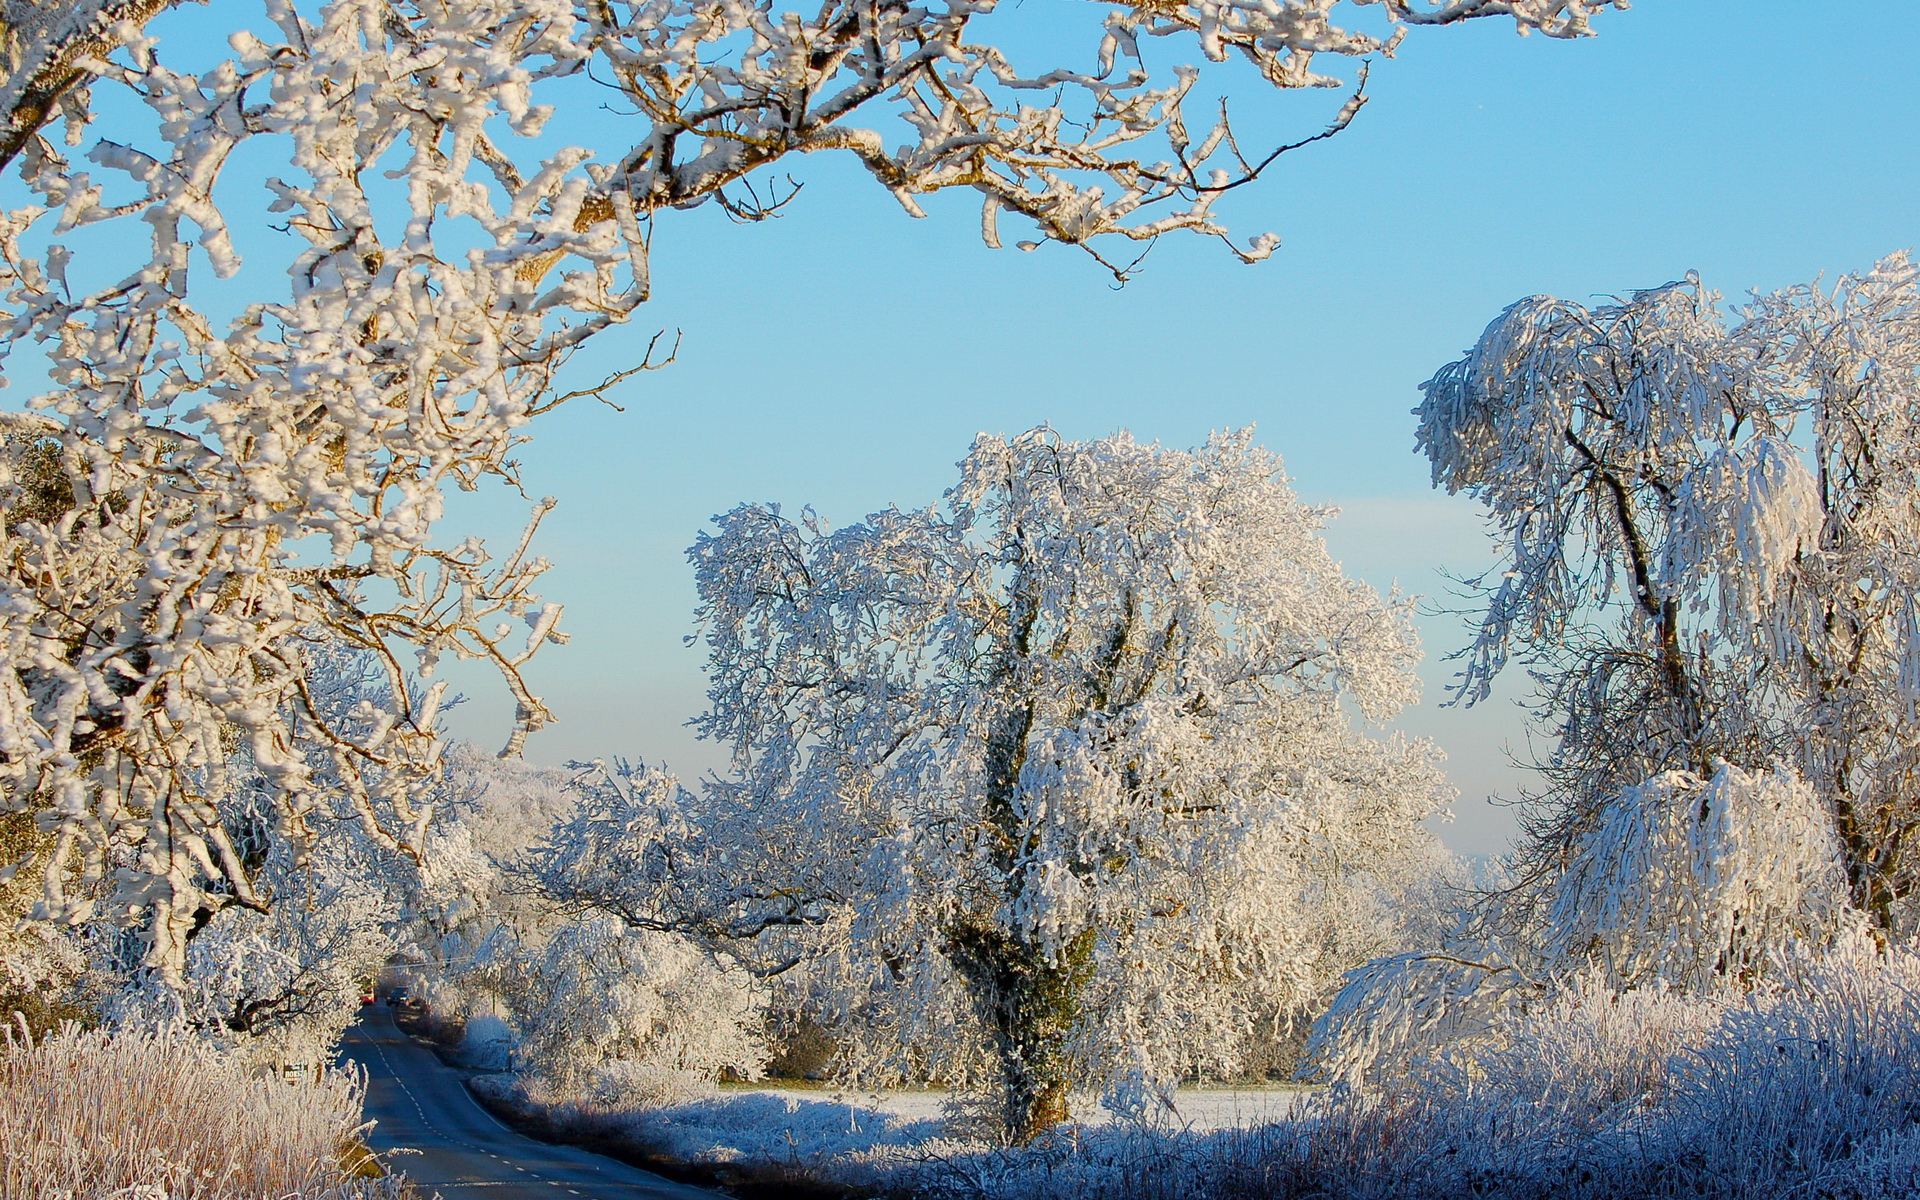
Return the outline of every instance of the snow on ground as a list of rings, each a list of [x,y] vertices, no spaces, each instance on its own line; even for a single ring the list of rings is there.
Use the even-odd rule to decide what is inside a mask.
[[[1174,1112],[1166,1115],[1165,1124],[1198,1132],[1247,1127],[1289,1118],[1298,1100],[1309,1091],[1300,1087],[1273,1086],[1253,1088],[1185,1089],[1177,1093]],[[941,1120],[949,1097],[947,1092],[920,1090],[878,1092],[760,1087],[745,1089],[726,1089],[721,1095],[763,1095],[810,1104],[827,1103],[909,1122]],[[1073,1108],[1076,1123],[1086,1126],[1105,1126],[1115,1119],[1091,1097],[1078,1097]]]
[[[780,1088],[726,1089],[710,1096],[635,1114],[633,1124],[649,1143],[682,1160],[714,1163],[831,1165],[829,1173],[851,1181],[871,1172],[885,1173],[890,1167],[979,1149],[948,1131],[946,1117],[947,1093],[926,1091],[866,1092]],[[1296,1088],[1196,1089],[1177,1094],[1175,1111],[1156,1124],[1199,1132],[1251,1126],[1286,1119],[1306,1091]],[[1089,1129],[1113,1125],[1114,1119],[1087,1096],[1075,1106],[1079,1125]]]

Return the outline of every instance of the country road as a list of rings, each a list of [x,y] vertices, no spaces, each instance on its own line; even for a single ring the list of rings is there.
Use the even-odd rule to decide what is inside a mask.
[[[377,1123],[368,1135],[369,1144],[391,1166],[419,1184],[423,1198],[436,1192],[447,1200],[717,1200],[719,1193],[688,1186],[577,1148],[545,1144],[512,1132],[477,1105],[459,1078],[431,1052],[398,1030],[386,1008],[368,1008],[346,1036],[341,1055],[362,1065],[369,1075],[365,1117]]]

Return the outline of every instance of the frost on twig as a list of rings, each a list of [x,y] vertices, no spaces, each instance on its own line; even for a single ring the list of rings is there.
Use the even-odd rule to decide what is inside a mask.
[[[0,473],[6,525],[0,751],[12,804],[35,807],[58,832],[40,915],[74,922],[98,916],[147,926],[150,964],[178,981],[186,944],[222,907],[268,905],[235,841],[236,750],[268,785],[278,835],[298,847],[343,820],[395,849],[418,853],[440,752],[438,660],[447,655],[492,661],[518,701],[517,737],[550,716],[519,676],[528,655],[557,633],[558,610],[531,590],[546,564],[523,545],[501,562],[472,539],[446,548],[430,538],[446,486],[511,471],[506,455],[568,350],[634,302],[613,274],[628,258],[617,229],[575,234],[573,216],[588,181],[557,164],[496,205],[464,177],[475,124],[499,112],[529,120],[523,80],[576,62],[568,21],[528,24],[469,8],[470,24],[432,29],[424,44],[365,38],[375,7],[333,6],[320,26],[277,8],[284,46],[237,35],[237,58],[197,77],[169,72],[137,36],[115,78],[162,119],[152,151],[101,140],[91,152],[98,177],[33,139],[19,163],[38,201],[0,221],[7,304],[1,351],[38,344],[52,384],[13,425]],[[212,186],[235,149],[252,138],[284,139],[294,174],[270,182],[304,250],[293,263],[286,297],[250,304],[223,334],[188,295],[200,253],[218,275],[239,268]],[[137,212],[152,229],[152,259],[97,286],[79,287],[70,272],[93,222]],[[336,646],[370,655],[385,686],[343,710],[327,702],[316,665]],[[410,220],[397,237],[378,234],[368,168],[404,145]],[[434,228],[456,214],[483,222],[501,248],[447,259],[434,251]],[[553,244],[587,265],[543,292],[525,264]],[[471,81],[426,104],[439,70]]]

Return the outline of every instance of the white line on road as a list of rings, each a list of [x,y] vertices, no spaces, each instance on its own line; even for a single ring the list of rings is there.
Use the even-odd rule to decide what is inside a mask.
[[[448,1142],[494,1159],[557,1191],[564,1190],[575,1197],[588,1195],[560,1181],[520,1166],[501,1154],[443,1131],[428,1118],[420,1101],[385,1052],[384,1043],[369,1036],[364,1040],[380,1058],[393,1082],[398,1085],[413,1105],[423,1125]],[[490,1122],[516,1143],[537,1144],[503,1122],[479,1102],[465,1086],[454,1088]],[[436,1188],[497,1187],[525,1186],[511,1181],[475,1181],[431,1185]],[[629,1189],[637,1189],[651,1195],[655,1193],[645,1185],[623,1180],[606,1179],[605,1184],[626,1193]],[[554,1145],[550,1149],[564,1155],[569,1152],[591,1159],[591,1153]],[[398,1036],[394,1044],[408,1044],[405,1034],[394,1031]],[[575,1170],[586,1164],[572,1163]],[[586,1169],[601,1171],[597,1166]]]
[[[434,1124],[426,1115],[418,1099],[388,1058],[381,1042],[368,1039],[385,1066],[394,1082],[398,1084],[413,1105],[422,1123],[445,1140],[506,1162],[504,1158],[475,1144],[447,1133]],[[477,1102],[463,1085],[459,1090],[475,1107],[504,1132],[516,1137],[522,1136],[507,1127]],[[556,1188],[565,1186],[558,1181],[514,1164],[508,1164],[521,1173],[530,1174],[533,1178]],[[490,1183],[455,1184],[449,1186],[506,1186],[505,1182]]]

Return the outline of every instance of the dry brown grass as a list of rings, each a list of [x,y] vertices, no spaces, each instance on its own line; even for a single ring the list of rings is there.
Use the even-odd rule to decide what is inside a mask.
[[[246,1065],[186,1038],[163,1034],[69,1028],[35,1042],[22,1028],[7,1031],[0,1053],[0,1200],[357,1200],[402,1196],[403,1183],[394,1179],[365,1180],[366,1154],[359,1146],[363,1082],[347,1072],[327,1071],[315,1082],[294,1085],[261,1075]]]

